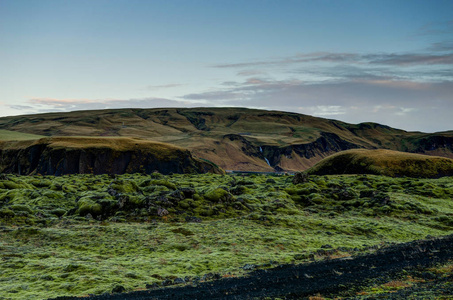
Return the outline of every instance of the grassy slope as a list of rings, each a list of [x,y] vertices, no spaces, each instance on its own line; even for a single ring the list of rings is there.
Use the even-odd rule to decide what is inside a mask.
[[[441,176],[453,176],[453,159],[394,151],[386,150],[371,150],[358,149],[340,152],[325,159],[320,162],[307,171],[308,173],[321,175],[328,174],[372,174],[392,176],[403,176],[429,178],[433,178]]]
[[[0,141],[5,141],[9,140],[9,141],[13,140],[17,141],[22,140],[34,140],[39,139],[45,136],[40,135],[32,134],[31,134],[20,132],[0,129]]]
[[[272,171],[264,159],[249,155],[243,152],[244,143],[226,141],[223,137],[228,134],[239,134],[257,149],[265,145],[279,147],[310,143],[319,138],[323,132],[334,133],[344,140],[368,149],[377,148],[385,148],[403,151],[411,151],[417,148],[419,139],[431,136],[420,133],[411,133],[372,123],[353,124],[292,113],[239,108],[201,108],[185,109],[169,108],[167,109],[127,109],[92,111],[83,111],[0,118],[0,128],[41,135],[78,136],[113,136],[138,137],[168,143],[191,150],[195,156],[207,159],[226,169]],[[293,151],[290,156],[282,156],[281,166],[290,170],[300,170],[311,166],[322,158],[332,153],[317,153],[312,157],[299,157]],[[431,153],[443,156],[453,156],[450,150],[441,150]],[[452,136],[448,132],[442,134]]]
[[[186,277],[190,282],[209,273],[219,273],[221,277],[240,276],[246,272],[242,267],[248,264],[263,266],[345,256],[383,246],[389,242],[400,242],[453,233],[452,178],[430,179],[410,179],[375,176],[312,176],[306,184],[292,185],[290,176],[240,176],[199,175],[145,176],[130,174],[115,177],[86,175],[54,177],[32,177],[8,176],[0,181],[0,255],[3,261],[0,265],[0,296],[9,299],[37,299],[65,295],[101,294],[122,286],[128,290],[143,289],[145,285]],[[196,194],[183,200],[175,200],[172,195],[180,188],[192,188]],[[118,200],[106,192],[110,188],[120,192],[126,205],[122,208],[111,209]],[[99,209],[107,211],[96,220],[84,217],[87,212],[96,213]],[[161,217],[156,214],[156,207],[165,207],[170,214]],[[202,223],[185,222],[188,216],[200,218]],[[163,194],[169,201],[161,200]]]
[[[33,145],[42,144],[46,144],[53,148],[83,149],[90,148],[109,148],[118,151],[125,151],[138,149],[147,150],[153,150],[157,153],[164,153],[174,150],[183,150],[182,148],[169,144],[136,138],[118,137],[102,137],[104,138],[96,137],[45,137],[36,140],[16,141],[3,141],[0,145],[5,149],[22,149]]]

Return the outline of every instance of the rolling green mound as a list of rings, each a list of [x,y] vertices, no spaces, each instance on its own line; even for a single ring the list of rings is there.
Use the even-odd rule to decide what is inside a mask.
[[[436,178],[444,176],[453,176],[453,159],[394,151],[386,150],[371,150],[358,149],[340,152],[323,160],[307,171],[308,174],[326,175],[341,174],[371,174],[398,177],[405,176],[423,178]]]
[[[135,138],[129,138],[121,137],[117,138],[85,137],[53,137],[36,140],[16,141],[6,141],[0,142],[0,172],[4,173],[56,175],[73,174],[99,174],[152,173],[156,171],[163,174],[176,173],[203,173],[207,172],[224,173],[221,169],[209,162],[193,158],[188,150],[168,144]]]
[[[288,112],[238,108],[160,108],[158,109],[123,109],[41,114],[0,118],[0,129],[12,132],[49,136],[133,137],[171,144],[187,149],[196,157],[208,160],[226,170],[253,171],[301,171],[309,168],[324,158],[341,151],[352,149],[385,149],[426,154],[453,158],[453,132],[431,133],[409,132],[374,123],[349,124],[344,122]]]

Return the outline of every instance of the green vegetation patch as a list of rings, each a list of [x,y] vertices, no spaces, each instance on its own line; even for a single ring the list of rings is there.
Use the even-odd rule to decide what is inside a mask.
[[[156,173],[151,175],[127,174],[116,176],[103,175],[27,176],[2,175],[0,181],[0,299],[41,299],[60,296],[80,296],[110,292],[130,291],[175,283],[206,281],[213,278],[242,276],[251,270],[276,266],[283,263],[297,263],[344,256],[373,251],[390,243],[410,241],[428,236],[440,236],[453,233],[453,180],[450,176],[436,179],[396,178],[373,175],[310,176],[306,183],[292,184],[292,176],[254,175],[185,175],[179,174],[164,176]]]
[[[36,140],[44,137],[45,136],[26,133],[15,131],[0,129],[0,141],[11,141],[30,140]]]

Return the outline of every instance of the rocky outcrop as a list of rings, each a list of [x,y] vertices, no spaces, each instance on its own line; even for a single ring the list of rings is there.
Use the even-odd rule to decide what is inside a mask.
[[[207,112],[187,111],[182,111],[178,110],[178,114],[179,114],[187,118],[188,121],[197,129],[202,131],[206,131],[211,130],[206,125],[206,120],[203,116],[210,116],[215,115],[211,112]]]
[[[444,149],[450,152],[453,152],[453,137],[449,136],[437,135],[431,135],[419,139],[416,143],[416,149],[412,152],[419,153],[424,153],[441,149]]]
[[[287,146],[263,145],[259,146],[254,142],[248,140],[246,136],[235,134],[223,135],[222,143],[238,143],[240,146],[240,151],[249,157],[258,158],[264,161],[277,172],[284,171],[285,169],[281,164],[282,158],[293,159],[297,158],[308,161],[308,160],[319,157],[324,157],[340,151],[352,149],[361,148],[361,146],[341,139],[338,135],[331,133],[323,132],[318,139],[310,143],[296,144]]]
[[[248,140],[244,137],[238,134],[229,134],[223,136],[223,143],[226,139],[226,141],[233,142],[238,141],[241,145],[241,151],[248,156],[258,157],[263,159],[264,157],[258,146],[254,144]]]
[[[349,142],[342,139],[337,134],[323,132],[319,138],[313,142],[304,144],[296,144],[284,147],[270,146],[263,145],[262,148],[264,156],[268,159],[271,166],[277,167],[283,155],[290,158],[293,155],[297,155],[303,158],[308,159],[318,156],[323,153],[327,154],[351,149],[361,148],[361,146]]]
[[[56,147],[51,139],[43,139],[30,145],[18,147],[3,147],[0,151],[0,172],[24,175],[34,174],[51,175],[78,174],[109,174],[142,173],[150,174],[156,171],[163,174],[176,173],[222,173],[223,171],[209,162],[194,158],[188,150],[171,146],[165,147],[157,143],[155,149],[149,143],[144,147],[137,146],[131,149],[115,148],[106,146],[80,147]],[[77,138],[64,138],[72,141]]]
[[[285,159],[295,161],[308,161],[313,160],[312,164],[319,160],[318,158],[327,156],[340,151],[352,149],[361,148],[361,146],[347,141],[332,133],[322,132],[319,138],[312,142],[301,144],[295,144],[287,146],[265,145],[258,144],[253,139],[249,140],[246,135],[232,134],[224,135],[222,139],[222,144],[235,143],[238,145],[237,149],[248,157],[261,160],[277,172],[288,170],[282,161]]]

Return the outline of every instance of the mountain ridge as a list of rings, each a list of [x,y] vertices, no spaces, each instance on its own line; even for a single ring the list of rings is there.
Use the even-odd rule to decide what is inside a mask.
[[[320,118],[291,112],[242,108],[217,108],[199,107],[193,108],[114,109],[81,111],[27,115],[0,118],[0,129],[43,136],[70,136],[123,137],[140,138],[169,144],[190,150],[193,156],[208,160],[227,170],[254,171],[301,171],[307,169],[324,158],[340,151],[359,148],[368,149],[384,149],[453,158],[453,130],[435,133],[411,132],[372,122],[353,124],[331,119]]]

